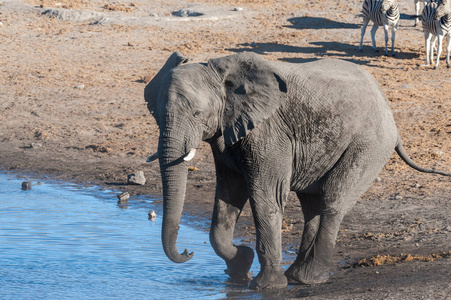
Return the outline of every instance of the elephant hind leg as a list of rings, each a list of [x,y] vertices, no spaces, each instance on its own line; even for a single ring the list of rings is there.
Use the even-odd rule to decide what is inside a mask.
[[[350,146],[342,156],[333,169],[327,173],[322,185],[320,198],[321,208],[321,213],[319,219],[318,230],[313,242],[309,240],[313,235],[311,232],[309,237],[304,238],[308,245],[302,245],[299,257],[287,272],[287,277],[292,280],[296,280],[305,284],[315,284],[322,283],[328,280],[330,263],[334,254],[336,239],[341,221],[371,184],[390,157],[393,148],[386,147],[380,143],[375,143],[364,148],[360,145]]]
[[[314,243],[318,232],[320,222],[321,206],[321,196],[316,194],[305,194],[298,191],[297,195],[300,201],[304,217],[304,228],[300,245],[299,251],[296,259],[292,265],[288,268],[285,274],[289,280],[293,280],[300,281],[296,279],[296,273],[299,268],[306,260],[309,256],[314,247]]]

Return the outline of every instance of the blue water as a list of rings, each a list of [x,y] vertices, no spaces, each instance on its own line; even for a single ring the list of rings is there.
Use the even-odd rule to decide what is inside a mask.
[[[198,299],[223,299],[239,294],[238,298],[259,298],[257,294],[230,282],[224,272],[225,264],[214,252],[209,243],[208,234],[183,225],[179,231],[178,248],[181,253],[186,248],[196,254],[188,263],[176,264],[168,260],[162,250],[160,234],[161,224],[161,214],[152,203],[152,198],[130,198],[128,208],[118,207],[116,192],[109,190],[103,191],[97,187],[84,188],[77,185],[51,182],[40,183],[32,179],[32,189],[27,191],[20,190],[23,179],[0,172],[0,299]],[[149,210],[157,210],[157,219],[153,222],[147,219]],[[256,265],[251,271],[257,275],[259,269]]]

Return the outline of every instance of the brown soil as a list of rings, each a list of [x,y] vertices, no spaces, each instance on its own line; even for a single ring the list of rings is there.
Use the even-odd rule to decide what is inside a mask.
[[[260,0],[136,1],[3,0],[0,6],[0,123],[0,168],[17,172],[31,172],[87,184],[98,184],[128,191],[135,195],[161,195],[158,163],[146,164],[145,158],[156,151],[158,130],[143,101],[143,89],[173,51],[181,51],[195,62],[243,51],[254,51],[268,59],[300,63],[327,57],[334,57],[354,62],[362,66],[376,77],[390,102],[407,151],[420,165],[451,171],[451,74],[443,59],[438,70],[421,66],[424,62],[424,41],[421,26],[413,28],[413,0],[399,1],[402,14],[396,40],[396,57],[383,56],[383,30],[379,29],[376,37],[381,52],[375,53],[370,47],[370,27],[366,33],[363,53],[359,53],[361,0],[340,1],[270,1]],[[328,283],[316,286],[291,285],[285,290],[254,294],[255,298],[378,299],[448,299],[451,294],[450,268],[451,230],[451,191],[449,178],[415,172],[394,155],[375,182],[344,220],[338,239],[332,278]],[[198,216],[204,230],[208,229],[215,187],[215,173],[208,145],[203,144],[192,164],[184,213]],[[286,210],[283,231],[283,245],[286,263],[290,263],[299,242],[303,226],[302,214],[298,201],[291,194]],[[248,207],[240,220],[236,235],[245,243],[254,244],[254,229]],[[40,15],[41,7],[76,10],[92,13],[94,19]],[[145,186],[126,186],[127,175],[142,169],[148,179]],[[197,17],[175,17],[171,13],[187,7],[204,9],[205,15]],[[231,289],[228,296],[239,300],[242,290]],[[436,259],[413,259],[428,256]]]

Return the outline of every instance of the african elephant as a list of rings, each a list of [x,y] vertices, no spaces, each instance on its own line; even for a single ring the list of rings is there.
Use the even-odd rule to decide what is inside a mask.
[[[287,287],[287,278],[309,284],[325,282],[329,276],[329,265],[333,254],[339,226],[343,218],[374,180],[395,149],[406,163],[420,171],[450,175],[445,173],[419,167],[405,153],[388,103],[375,79],[360,66],[340,60],[328,59],[301,64],[268,61],[253,53],[243,53],[210,60],[206,63],[188,63],[188,59],[176,51],[145,89],[145,100],[160,129],[157,153],[149,157],[148,161],[159,159],[163,188],[163,213],[162,240],[164,251],[170,260],[181,263],[190,259],[194,253],[176,251],[176,242],[184,201],[189,161],[203,140],[211,145],[216,169],[217,183],[210,235],[210,240],[215,252],[226,262],[228,275],[235,279],[250,279],[248,272],[254,257],[254,251],[246,246],[235,246],[233,242],[234,227],[246,202],[250,201],[256,229],[256,250],[261,267],[259,274],[249,283],[250,288],[259,289]],[[281,271],[281,229],[284,207],[289,191],[295,191],[300,201],[305,221],[305,226],[297,259],[285,273]]]

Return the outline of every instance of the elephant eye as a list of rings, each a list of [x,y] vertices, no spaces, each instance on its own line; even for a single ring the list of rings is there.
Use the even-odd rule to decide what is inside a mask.
[[[193,115],[193,116],[197,118],[198,117],[200,117],[202,113],[200,112],[202,111],[195,111]]]

